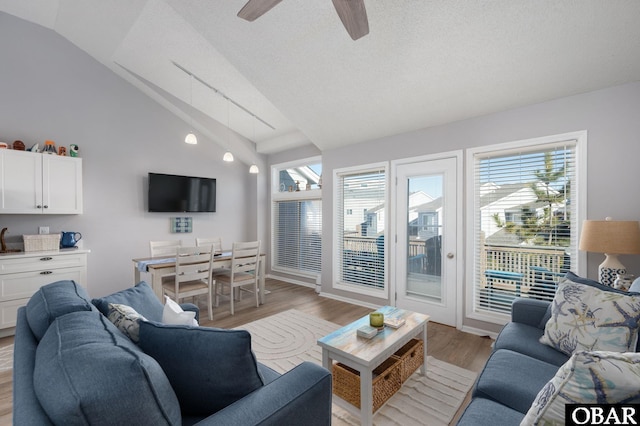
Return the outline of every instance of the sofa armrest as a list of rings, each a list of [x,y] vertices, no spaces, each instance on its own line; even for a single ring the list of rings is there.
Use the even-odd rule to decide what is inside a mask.
[[[195,312],[195,317],[196,321],[199,321],[199,310],[198,306],[192,303],[183,303],[179,306],[186,312]]]
[[[548,301],[526,298],[515,298],[512,304],[512,321],[540,328],[540,327],[547,312],[550,302]]]
[[[332,394],[332,377],[329,371],[315,364],[308,362],[304,362],[275,380],[260,388],[238,401],[218,412],[197,423],[198,426],[213,425],[289,425],[298,424],[307,426],[331,424]]]
[[[29,326],[26,317],[26,308],[22,307],[18,309],[14,343],[13,389],[13,424],[18,425],[52,425],[52,423],[41,406],[35,393],[33,378],[34,374],[36,351],[38,343]]]

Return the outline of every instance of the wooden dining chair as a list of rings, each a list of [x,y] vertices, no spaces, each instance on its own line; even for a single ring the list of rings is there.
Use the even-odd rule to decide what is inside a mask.
[[[215,254],[223,253],[222,252],[222,238],[220,237],[215,237],[211,238],[196,238],[196,246],[198,246],[211,245]]]
[[[167,241],[150,241],[150,253],[151,257],[171,256],[176,254],[176,249],[182,246],[182,240],[169,240]]]
[[[255,294],[256,307],[259,307],[258,283],[258,271],[260,251],[260,241],[254,241],[252,242],[237,242],[233,243],[231,264],[229,270],[215,275],[216,279],[216,289],[215,293],[216,301],[215,305],[219,306],[219,297],[222,293],[225,285],[229,286],[230,310],[231,314],[234,315],[234,307],[235,291],[249,290],[243,286],[252,285],[251,291]]]
[[[178,247],[175,252],[176,258],[176,273],[174,281],[163,283],[163,292],[177,301],[184,298],[197,296],[203,294],[207,294],[207,303],[209,316],[209,320],[213,319],[212,301],[213,295],[214,281],[212,275],[213,252],[209,247],[206,246],[202,247]]]
[[[165,257],[175,256],[176,252],[176,249],[182,246],[182,240],[168,240],[164,241],[157,240],[159,241],[150,241],[150,253],[151,257],[160,257],[167,256]],[[171,276],[163,276],[162,281],[163,285],[167,283],[173,283],[175,277]]]

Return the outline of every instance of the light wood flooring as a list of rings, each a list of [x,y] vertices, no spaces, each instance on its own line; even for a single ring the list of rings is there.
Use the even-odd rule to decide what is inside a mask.
[[[246,294],[242,301],[236,303],[234,316],[230,315],[228,303],[222,300],[219,307],[214,309],[214,318],[212,322],[207,319],[205,302],[199,303],[201,311],[201,325],[225,328],[232,328],[290,309],[296,309],[340,325],[345,325],[369,313],[371,309],[319,296],[312,289],[275,280],[267,279],[266,288],[271,292],[266,297],[266,303],[257,308],[252,304],[254,299]],[[488,338],[462,332],[452,327],[430,322],[428,326],[428,354],[438,359],[475,372],[480,372],[490,354],[492,341]],[[10,425],[12,406],[12,371],[0,372],[0,425]],[[0,338],[0,348],[13,343],[12,337]],[[471,397],[467,394],[467,399],[452,422],[454,424]]]

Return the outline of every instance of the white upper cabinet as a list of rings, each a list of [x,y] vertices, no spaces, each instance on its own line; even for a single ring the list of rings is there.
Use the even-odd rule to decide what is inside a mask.
[[[0,213],[11,214],[82,214],[82,159],[76,158],[4,149],[0,149]]]

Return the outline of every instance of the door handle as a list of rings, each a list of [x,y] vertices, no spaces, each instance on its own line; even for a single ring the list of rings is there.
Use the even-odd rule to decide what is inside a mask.
[[[450,259],[454,258],[454,254],[450,252],[450,253],[447,254],[447,258]]]

